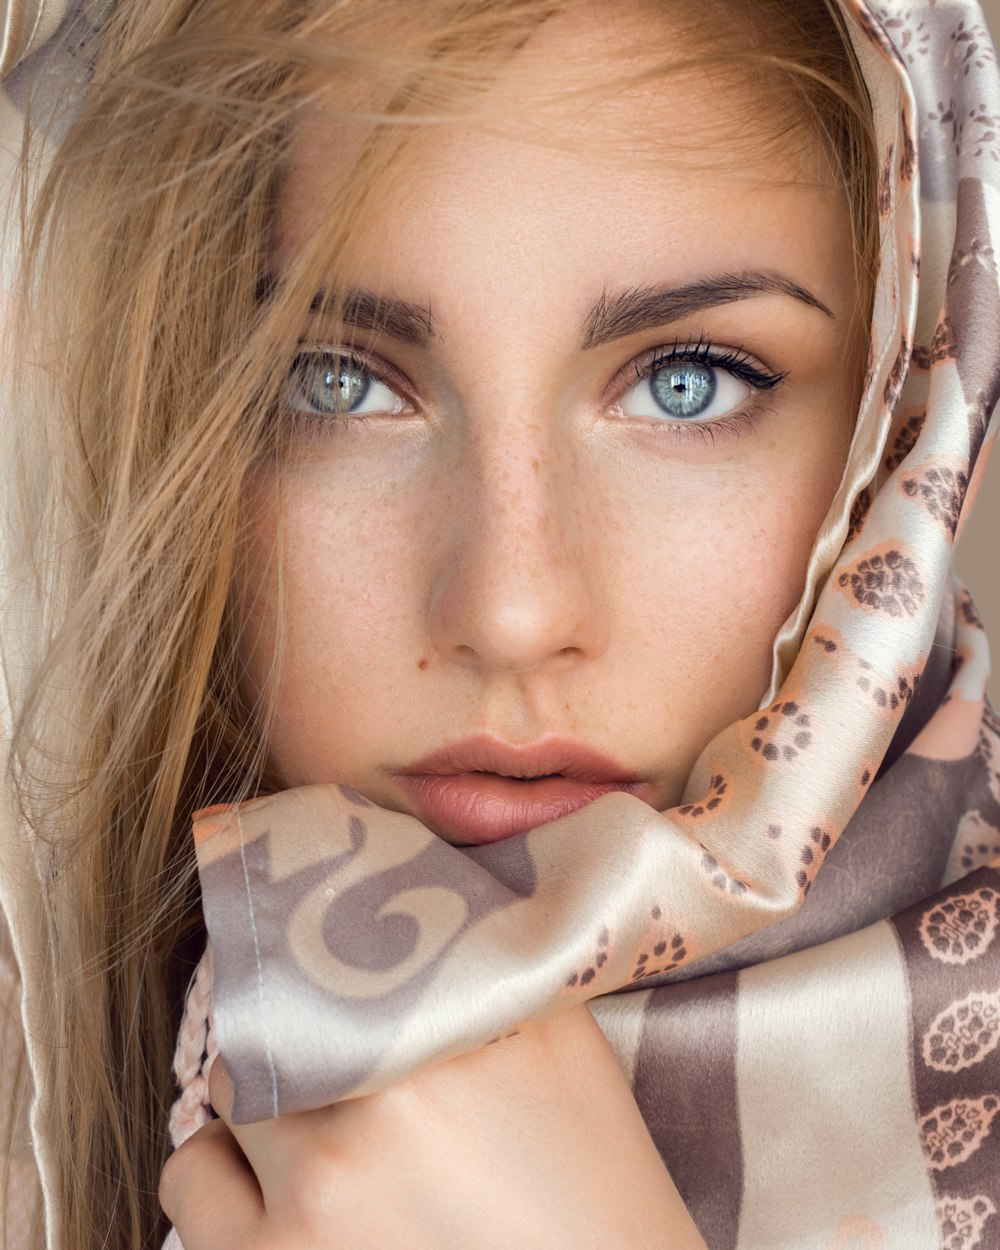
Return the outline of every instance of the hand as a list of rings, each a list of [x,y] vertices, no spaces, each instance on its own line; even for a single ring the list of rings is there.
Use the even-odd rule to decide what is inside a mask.
[[[218,1062],[209,1077],[212,1102],[221,1119],[203,1127],[170,1158],[161,1178],[160,1199],[187,1250],[509,1250],[517,1246],[550,1250],[706,1250],[652,1142],[612,1052],[585,1005],[543,1024],[427,1070],[377,1094],[250,1125],[231,1125],[231,1083]]]

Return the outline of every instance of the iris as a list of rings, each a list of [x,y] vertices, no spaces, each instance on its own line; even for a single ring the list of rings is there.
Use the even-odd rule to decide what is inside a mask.
[[[290,373],[290,390],[294,396],[292,407],[318,413],[349,413],[363,401],[371,385],[371,378],[369,372],[345,358],[326,353],[307,352],[298,354],[293,363]]]
[[[657,404],[669,416],[676,419],[689,419],[701,415],[711,404],[717,391],[716,371],[711,368],[689,363],[679,363],[657,371],[650,376],[650,389]]]

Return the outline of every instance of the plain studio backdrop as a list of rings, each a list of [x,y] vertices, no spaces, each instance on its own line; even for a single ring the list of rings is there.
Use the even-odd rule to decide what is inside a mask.
[[[993,704],[1000,704],[1000,592],[1000,443],[992,457],[974,509],[957,550],[956,564],[959,575],[969,586],[984,618],[991,643],[994,668],[990,689]],[[995,41],[1000,45],[1000,0],[983,0],[983,6]],[[995,326],[993,331],[1000,336],[1000,326]],[[1000,153],[1000,134],[996,141]]]

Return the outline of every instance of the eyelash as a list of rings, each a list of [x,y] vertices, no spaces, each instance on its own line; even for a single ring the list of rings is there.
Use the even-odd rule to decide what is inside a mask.
[[[742,348],[717,351],[711,341],[703,336],[696,342],[675,340],[671,346],[657,348],[651,356],[640,357],[629,366],[634,372],[634,382],[640,381],[670,364],[689,363],[724,369],[757,390],[771,390],[786,379],[787,373],[773,373],[755,365],[750,355]]]
[[[710,339],[703,335],[696,341],[675,340],[670,346],[661,346],[633,360],[614,377],[606,393],[623,392],[625,381],[631,387],[670,365],[684,363],[724,370],[747,385],[757,394],[774,390],[788,377],[787,371],[771,372],[758,363],[742,348],[717,350]],[[679,438],[695,437],[714,444],[717,435],[741,436],[755,427],[753,411],[745,409],[706,421],[651,420],[644,423],[657,433]],[[398,391],[409,405],[405,379],[385,362],[354,349],[347,350],[303,343],[298,354],[304,354],[308,351],[338,356],[357,369],[367,372],[373,379]],[[311,414],[294,410],[287,405],[285,410],[297,425],[303,425],[311,432],[332,422],[341,427],[367,425],[369,414]]]
[[[624,374],[632,386],[669,366],[686,363],[724,370],[750,387],[756,394],[773,390],[780,386],[788,376],[787,371],[772,372],[761,365],[743,348],[716,349],[710,338],[702,334],[696,341],[675,339],[670,346],[661,346],[631,362],[610,384],[609,390],[620,390]],[[751,410],[756,395],[750,395],[743,410],[705,421],[659,420],[645,423],[656,436],[684,440],[696,439],[714,445],[718,437],[740,437],[756,428],[755,413]]]

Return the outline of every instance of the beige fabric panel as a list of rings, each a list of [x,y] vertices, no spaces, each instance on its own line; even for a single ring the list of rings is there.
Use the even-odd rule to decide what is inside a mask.
[[[1000,655],[1000,455],[994,454],[988,466],[970,519],[957,547],[955,563],[958,576],[969,588],[983,617],[994,657]],[[1000,704],[1000,671],[995,667],[990,680],[990,696],[994,706]],[[994,29],[1000,33],[1000,13]],[[1000,10],[1000,0],[995,5]]]
[[[1000,656],[1000,456],[993,455],[982,483],[973,512],[956,550],[956,571],[971,591],[983,616],[993,655]],[[981,0],[994,41],[1000,45],[1000,0]],[[994,671],[990,685],[990,697],[995,706],[1000,704],[1000,672]]]
[[[744,1196],[738,1250],[761,1250],[794,1246],[796,1250],[905,1250],[938,1245],[940,1235],[933,1194],[915,1125],[911,1087],[908,989],[903,963],[892,928],[883,922],[834,942],[743,971],[737,996],[737,1076],[744,1159]]]
[[[629,1085],[633,1085],[637,1058],[643,1030],[645,1008],[652,990],[645,990],[626,996],[607,995],[591,1001],[588,1005],[590,1011],[614,1053]]]
[[[0,1150],[5,1150],[9,1126],[20,1144],[9,1156],[0,1154],[0,1215],[0,1250],[58,1249],[60,1239],[55,1226],[54,1143],[47,1141],[43,1127],[47,1121],[49,1052],[41,1042],[49,1035],[45,993],[45,928],[35,862],[28,833],[14,809],[10,792],[0,793],[0,916],[6,916],[17,941],[11,942],[3,923],[3,957],[0,961],[0,1059],[3,1081],[0,1095]],[[0,78],[55,34],[71,8],[70,0],[0,0]],[[23,118],[6,89],[0,89],[0,206],[7,206],[16,189],[15,177],[21,150]],[[21,634],[30,635],[11,592],[11,552],[3,551],[0,569],[4,614],[2,622],[6,665],[18,665],[19,654],[13,640]],[[5,765],[10,736],[10,692],[7,684],[17,685],[19,671],[0,671],[0,771]],[[0,330],[5,312],[4,294],[16,264],[15,241],[9,234],[3,237],[2,284],[0,291]],[[32,1048],[30,1072],[23,1044],[24,1031],[37,1042]],[[25,1121],[32,1081],[36,1095],[29,1111],[33,1132],[29,1135]],[[46,1242],[41,1213],[40,1188],[46,1205],[49,1234]],[[16,968],[31,990],[23,1002]],[[8,424],[15,419],[5,399],[1,417]],[[35,1140],[34,1158],[28,1145]]]
[[[20,60],[38,48],[55,33],[69,9],[69,0],[9,0],[0,0],[0,77],[7,73]]]
[[[39,1185],[32,1152],[28,1115],[30,1103],[30,1079],[24,1047],[21,1013],[20,984],[6,923],[0,913],[0,1077],[2,1084],[0,1091],[0,1249],[5,1250],[26,1250],[41,1244],[42,1236],[39,1205]]]

